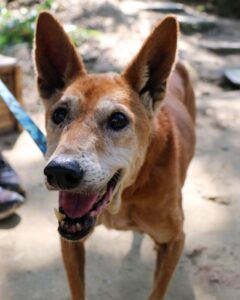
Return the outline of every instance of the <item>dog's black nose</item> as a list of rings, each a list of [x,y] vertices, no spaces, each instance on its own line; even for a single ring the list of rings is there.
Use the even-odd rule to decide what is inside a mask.
[[[76,160],[67,159],[65,158],[57,157],[49,162],[47,166],[46,166],[44,170],[44,174],[46,175],[48,183],[52,186],[56,188],[65,189],[71,189],[77,187],[83,177],[84,173],[84,171]]]

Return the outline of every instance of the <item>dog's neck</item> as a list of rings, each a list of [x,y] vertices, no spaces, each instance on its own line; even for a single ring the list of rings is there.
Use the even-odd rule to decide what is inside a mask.
[[[164,106],[163,106],[156,117],[153,118],[152,123],[152,132],[149,138],[149,144],[145,155],[145,159],[143,164],[138,173],[136,179],[133,184],[124,190],[123,194],[123,198],[129,198],[137,191],[145,189],[152,180],[158,175],[154,173],[155,168],[161,165],[163,166],[169,163],[169,157],[171,157],[170,153],[173,152],[174,143],[170,128],[170,121],[167,113]]]

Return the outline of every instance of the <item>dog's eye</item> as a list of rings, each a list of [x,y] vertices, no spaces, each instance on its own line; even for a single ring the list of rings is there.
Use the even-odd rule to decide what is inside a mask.
[[[57,125],[58,125],[64,121],[67,115],[67,111],[68,112],[66,108],[62,107],[57,108],[53,113],[52,116],[52,121]]]
[[[129,120],[128,119],[124,114],[120,112],[115,112],[117,113],[113,113],[108,120],[108,128],[110,128],[112,130],[117,131],[122,129],[128,125],[129,124]]]

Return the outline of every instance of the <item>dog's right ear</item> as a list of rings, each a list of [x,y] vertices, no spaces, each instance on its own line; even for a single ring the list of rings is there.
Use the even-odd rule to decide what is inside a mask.
[[[40,95],[43,99],[48,99],[55,94],[55,92],[63,90],[76,76],[86,74],[86,72],[81,57],[79,56],[75,47],[59,22],[48,12],[41,12],[37,21],[35,39],[35,62],[37,77],[37,82]]]
[[[140,50],[123,73],[124,77],[133,89],[139,96],[146,108],[152,113],[161,102],[163,100],[166,90],[167,80],[170,74],[174,64],[176,55],[178,31],[178,24],[176,18],[173,16],[168,16],[157,25],[147,39]]]

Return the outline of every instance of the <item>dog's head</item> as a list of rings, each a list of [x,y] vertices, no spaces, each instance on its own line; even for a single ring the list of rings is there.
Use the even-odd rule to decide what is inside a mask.
[[[46,184],[49,190],[59,190],[59,211],[55,210],[59,223],[59,231],[62,236],[68,239],[75,240],[80,239],[90,232],[96,222],[97,217],[104,209],[108,209],[113,214],[118,212],[121,204],[121,196],[124,189],[134,183],[144,161],[149,144],[151,128],[154,121],[154,114],[165,94],[167,80],[175,60],[178,29],[176,19],[171,16],[166,18],[156,26],[136,56],[122,74],[106,74],[100,75],[88,74],[81,58],[60,24],[51,14],[44,12],[38,17],[35,41],[35,60],[38,88],[46,110],[46,125],[49,162],[43,171],[46,177]]]

